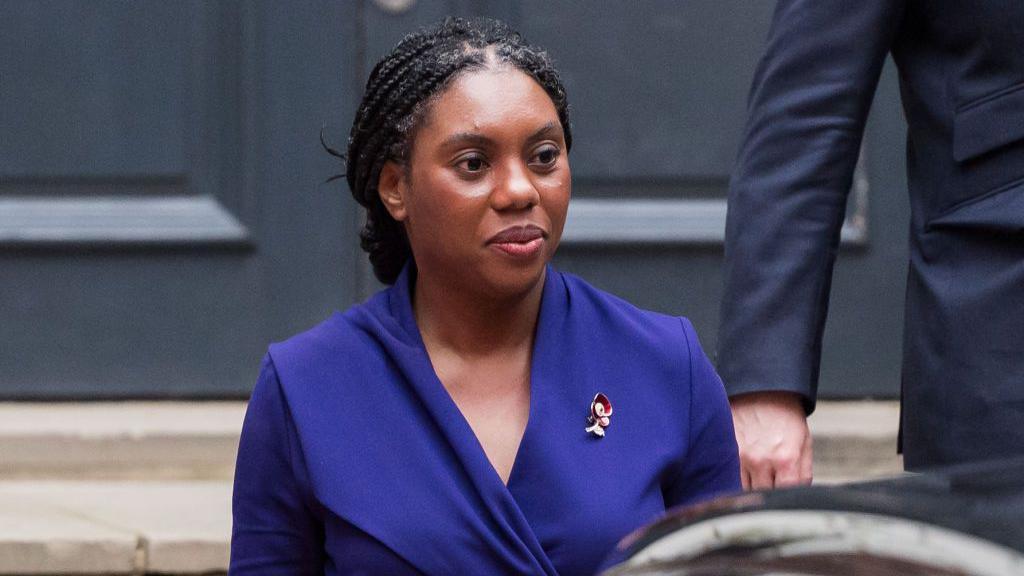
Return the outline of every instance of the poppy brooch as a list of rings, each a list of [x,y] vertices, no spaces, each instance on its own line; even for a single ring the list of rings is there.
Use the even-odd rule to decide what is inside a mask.
[[[613,411],[612,406],[606,395],[602,393],[597,393],[590,406],[590,414],[587,420],[589,425],[585,431],[602,439],[605,435],[605,430],[610,424],[610,417]]]

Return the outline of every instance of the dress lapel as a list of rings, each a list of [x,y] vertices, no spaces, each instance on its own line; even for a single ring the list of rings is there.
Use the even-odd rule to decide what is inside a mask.
[[[531,359],[531,398],[529,420],[521,441],[515,462],[509,478],[507,491],[515,498],[522,484],[529,484],[536,475],[531,465],[533,452],[551,439],[545,437],[546,419],[556,397],[562,394],[566,381],[563,367],[570,359],[565,358],[562,339],[569,303],[564,284],[554,269],[549,266],[547,270],[542,301]]]

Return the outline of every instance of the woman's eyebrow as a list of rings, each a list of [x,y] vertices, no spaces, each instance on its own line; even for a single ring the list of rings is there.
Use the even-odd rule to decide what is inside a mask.
[[[491,143],[490,139],[478,133],[466,132],[459,132],[449,136],[442,141],[441,147],[448,148],[457,145],[463,145],[467,144],[480,146],[484,146]]]
[[[558,123],[552,121],[547,123],[532,134],[527,140],[532,142],[546,137],[552,137],[559,131],[559,127]]]
[[[479,133],[469,132],[459,132],[446,137],[441,143],[441,148],[447,148],[462,145],[486,146],[492,143],[492,139]],[[531,142],[545,138],[549,138],[555,136],[560,128],[558,123],[552,121],[546,123],[527,138],[527,142]]]

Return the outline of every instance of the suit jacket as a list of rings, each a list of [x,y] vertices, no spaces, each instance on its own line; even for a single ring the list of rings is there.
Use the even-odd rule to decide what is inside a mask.
[[[1024,452],[1024,1],[1009,0],[779,0],[766,51],[752,84],[746,133],[730,189],[726,247],[726,279],[720,341],[720,372],[731,395],[771,389],[801,393],[813,409],[830,280],[846,199],[870,102],[886,55],[891,53],[898,69],[908,127],[907,160],[912,217],[904,336],[902,444],[908,469]]]
[[[239,450],[233,501],[232,574],[593,574],[620,538],[671,507],[739,489],[738,457],[725,392],[686,319],[647,312],[548,268],[532,357],[530,415],[507,487],[494,470],[468,424],[436,376],[422,342],[411,304],[408,268],[390,289],[298,336],[271,347],[248,407]],[[585,432],[592,399],[600,391],[612,401],[611,422],[603,439]]]

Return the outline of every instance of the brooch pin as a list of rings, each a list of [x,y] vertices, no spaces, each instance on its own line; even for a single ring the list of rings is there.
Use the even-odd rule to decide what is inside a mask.
[[[586,432],[593,434],[601,438],[605,437],[605,430],[610,424],[610,417],[613,411],[612,406],[607,396],[602,393],[598,393],[594,398],[590,406],[590,414],[587,421],[590,426],[586,428]]]

